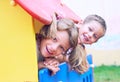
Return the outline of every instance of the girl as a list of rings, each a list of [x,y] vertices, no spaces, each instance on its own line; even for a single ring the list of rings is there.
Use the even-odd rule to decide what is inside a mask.
[[[54,61],[56,62],[51,64],[53,65],[47,65],[44,63],[49,61],[54,60],[56,59],[52,59],[49,57],[54,57],[60,55],[60,54],[65,55],[68,49],[71,48],[73,49],[72,53],[73,51],[73,53],[77,52],[73,50],[77,48],[76,47],[78,42],[78,28],[75,26],[73,21],[69,19],[64,19],[56,20],[56,18],[57,17],[53,16],[53,20],[51,24],[49,25],[44,25],[42,29],[41,29],[39,34],[36,34],[37,45],[38,47],[37,46],[38,51],[37,49],[38,55],[37,53],[38,57],[38,67],[39,69],[47,67],[45,68],[47,68],[51,70],[53,75],[54,74],[59,70],[58,64],[57,66],[55,63],[59,64],[58,63],[60,62]]]

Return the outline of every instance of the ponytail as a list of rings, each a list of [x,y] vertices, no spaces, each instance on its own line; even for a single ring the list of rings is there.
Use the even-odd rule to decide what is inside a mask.
[[[88,69],[88,63],[86,57],[86,52],[84,47],[80,45],[77,45],[75,49],[74,48],[70,55],[68,61],[69,59],[69,63],[71,67],[71,68],[78,72],[82,74],[83,73],[87,71]]]

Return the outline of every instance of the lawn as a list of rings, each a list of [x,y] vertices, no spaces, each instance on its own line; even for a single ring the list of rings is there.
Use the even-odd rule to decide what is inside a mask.
[[[115,65],[111,66],[107,66],[103,65],[101,66],[95,67],[94,70],[94,78],[95,82],[120,82],[120,66],[113,66]]]

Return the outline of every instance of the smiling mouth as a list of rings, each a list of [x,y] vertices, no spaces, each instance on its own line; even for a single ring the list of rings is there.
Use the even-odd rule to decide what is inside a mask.
[[[89,41],[88,37],[84,34],[83,34],[85,41]]]
[[[52,54],[46,46],[46,49],[49,55],[53,55]]]

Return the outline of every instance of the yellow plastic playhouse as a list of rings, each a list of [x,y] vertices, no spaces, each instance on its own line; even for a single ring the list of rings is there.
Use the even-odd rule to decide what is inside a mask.
[[[35,34],[32,21],[32,17],[25,11],[19,6],[14,4],[15,3],[9,0],[1,0],[0,3],[0,82],[37,82],[37,64],[36,55],[35,38]]]

